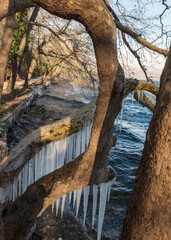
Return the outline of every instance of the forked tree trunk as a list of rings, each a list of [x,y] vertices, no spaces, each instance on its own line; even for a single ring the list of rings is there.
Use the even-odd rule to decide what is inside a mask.
[[[98,72],[100,79],[99,94],[89,145],[86,151],[82,154],[73,162],[66,165],[62,168],[44,177],[28,188],[25,194],[16,200],[4,222],[6,238],[9,240],[12,239],[23,239],[36,218],[45,209],[61,196],[69,192],[83,187],[92,182],[92,172],[94,163],[100,164],[97,169],[101,175],[96,174],[95,181],[100,183],[108,180],[107,157],[112,144],[112,135],[114,118],[113,107],[117,110],[121,105],[123,90],[123,84],[122,80],[117,82],[114,88],[114,82],[118,66],[116,48],[116,30],[110,14],[103,2],[100,0],[92,0],[91,2],[88,0],[75,0],[71,2],[65,0],[48,2],[46,1],[41,1],[43,7],[54,14],[66,18],[71,17],[79,21],[85,25],[92,38],[96,55]],[[107,148],[104,152],[104,159],[102,154],[101,157],[102,163],[99,162],[99,152],[103,153],[103,149],[100,148]],[[106,127],[104,123],[108,123],[109,127],[104,131],[103,128]],[[115,101],[117,95],[118,102]],[[111,107],[114,104],[115,102],[115,106]]]
[[[163,240],[171,240],[171,47],[161,78],[161,83],[159,93],[155,110],[148,130],[145,144],[142,156],[138,170],[132,195],[124,225],[120,238],[120,240]]]
[[[13,34],[15,26],[16,26],[15,21],[15,15],[12,16],[8,17],[7,17],[6,21],[6,25],[4,35],[2,42],[1,48],[0,51],[0,104],[1,102],[2,94],[4,81],[6,68],[7,67],[8,57],[11,47],[12,43],[14,39]]]

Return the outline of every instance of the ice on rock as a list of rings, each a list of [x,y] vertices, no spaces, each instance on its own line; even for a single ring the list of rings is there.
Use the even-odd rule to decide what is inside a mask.
[[[92,228],[93,230],[95,219],[97,205],[97,201],[98,189],[98,185],[93,185],[93,205],[92,220]]]
[[[76,158],[80,153],[84,152],[88,144],[90,136],[91,128],[92,125],[89,125],[85,127],[80,131],[72,135],[67,138],[61,139],[62,140],[52,142],[43,147],[40,151],[36,153],[34,157],[28,162],[25,165],[17,178],[17,184],[15,179],[12,187],[11,194],[13,199],[19,196],[24,193],[29,185],[33,183],[39,179],[43,176],[57,169],[62,167],[64,164],[69,162]],[[17,188],[17,190],[14,189]]]
[[[100,186],[100,197],[99,212],[98,221],[98,225],[97,240],[100,240],[101,238],[102,228],[104,217],[105,209],[106,205],[106,201],[108,192],[108,183],[101,183]]]

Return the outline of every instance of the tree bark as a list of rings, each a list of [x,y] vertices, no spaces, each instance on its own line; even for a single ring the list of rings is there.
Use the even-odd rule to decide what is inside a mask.
[[[156,240],[167,240],[171,239],[171,224],[170,220],[171,212],[171,67],[171,47],[169,53],[161,78],[161,83],[158,97],[157,98],[157,103],[148,131],[146,140],[135,183],[130,203],[122,232],[120,236],[120,240],[137,240],[141,239]]]
[[[21,60],[26,44],[28,40],[29,35],[32,29],[33,25],[29,24],[28,23],[27,29],[23,36],[21,40],[17,54],[15,61],[13,65],[12,74],[8,83],[7,89],[10,94],[13,90],[14,90],[16,81],[19,76],[18,75],[18,71],[20,64]],[[36,6],[38,7],[35,7],[32,14],[30,18],[30,21],[34,22],[38,14],[40,7]]]
[[[34,7],[36,5],[30,0],[21,0],[23,1],[19,0],[0,0],[0,7],[1,5],[0,12],[0,20],[4,18],[12,15],[16,13],[17,12],[22,11],[22,10],[30,7]]]
[[[2,95],[4,80],[6,67],[7,65],[8,57],[11,47],[12,43],[14,39],[13,34],[15,26],[16,26],[15,21],[15,15],[12,16],[8,17],[7,17],[6,21],[6,25],[3,39],[0,51],[0,104],[1,102]]]
[[[29,68],[28,73],[26,77],[24,87],[28,87],[29,86],[29,82],[31,78],[33,73],[36,66],[37,61],[40,55],[40,49],[42,49],[44,45],[49,41],[47,40],[48,41],[44,40],[43,41],[40,45],[40,47],[39,45],[35,51],[33,58],[32,57],[31,62]]]

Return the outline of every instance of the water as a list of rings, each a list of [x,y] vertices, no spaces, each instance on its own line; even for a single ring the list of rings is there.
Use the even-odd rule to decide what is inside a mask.
[[[146,132],[150,121],[152,116],[151,111],[146,108],[143,108],[140,104],[135,101],[132,104],[132,96],[130,95],[124,100],[124,109],[123,118],[121,122],[119,117],[118,125],[114,126],[114,133],[117,137],[117,143],[115,147],[116,148],[112,148],[109,156],[109,164],[116,170],[117,178],[114,184],[111,188],[111,194],[109,203],[107,203],[104,224],[103,229],[103,233],[108,236],[113,240],[117,240],[121,231],[124,219],[126,214],[126,210],[129,203],[139,161],[140,160],[146,136]],[[122,128],[120,134],[120,124],[122,121]]]

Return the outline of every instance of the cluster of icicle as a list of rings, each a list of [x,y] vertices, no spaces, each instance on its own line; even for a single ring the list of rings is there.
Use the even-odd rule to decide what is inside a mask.
[[[27,162],[22,170],[14,181],[11,192],[9,196],[9,200],[14,201],[15,199],[26,191],[27,187],[39,179],[43,176],[61,167],[65,164],[71,161],[84,152],[88,145],[90,136],[91,128],[92,125],[89,124],[78,132],[61,140],[52,142],[43,147],[29,162]],[[102,183],[99,185],[100,191],[99,215],[98,218],[98,233],[97,239],[100,240],[101,238],[102,226],[104,217],[106,202],[110,195],[111,182],[106,183]],[[79,209],[81,197],[83,191],[83,199],[84,217],[83,224],[85,224],[86,215],[90,188],[88,185],[87,187],[75,191],[68,194],[68,202],[71,203],[72,194],[73,196],[72,203],[75,208],[76,205],[76,217],[77,217]],[[94,226],[98,195],[98,185],[92,186],[93,192],[93,199],[92,222],[92,229]],[[58,209],[61,204],[61,218],[63,214],[65,204],[66,196],[65,194],[62,198],[57,200],[52,206],[52,212],[56,206],[56,216],[58,213]]]

